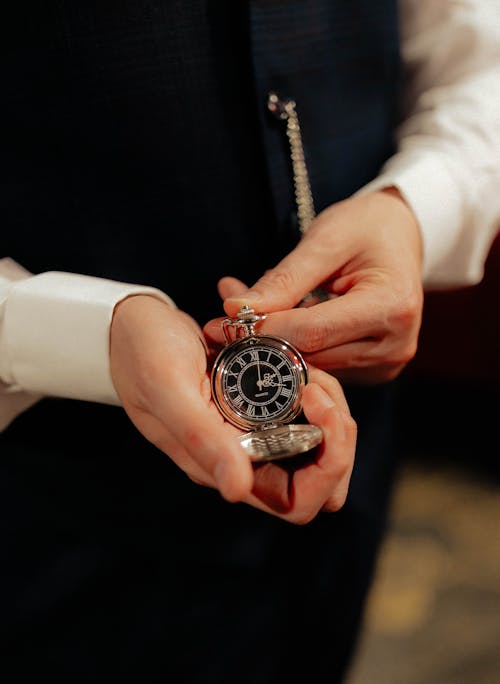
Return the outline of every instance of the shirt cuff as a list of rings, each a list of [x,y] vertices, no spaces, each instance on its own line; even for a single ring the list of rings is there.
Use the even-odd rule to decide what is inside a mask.
[[[496,230],[494,216],[489,217],[483,208],[480,218],[476,218],[478,202],[483,190],[487,204],[489,189],[482,188],[479,180],[476,198],[464,198],[459,190],[464,184],[464,179],[459,179],[449,170],[446,162],[440,155],[433,152],[398,153],[386,163],[380,175],[356,194],[361,194],[392,186],[397,188],[415,215],[421,232],[423,248],[422,281],[426,288],[435,289],[473,285],[480,282],[484,274],[484,264]],[[491,226],[480,227],[480,222]]]
[[[109,356],[109,331],[114,308],[120,301],[132,295],[151,295],[174,307],[173,301],[159,289],[98,278],[60,272],[46,272],[26,279],[12,282],[7,294],[0,338],[2,362],[2,379],[9,387],[9,392],[22,391],[37,395],[56,396],[119,405],[120,403],[111,379]]]

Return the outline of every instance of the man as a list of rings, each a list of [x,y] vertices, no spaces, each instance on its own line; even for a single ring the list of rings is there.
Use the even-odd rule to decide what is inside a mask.
[[[18,671],[83,677],[136,675],[148,680],[278,682],[299,676],[341,678],[352,649],[380,535],[394,466],[390,425],[393,379],[415,351],[422,306],[421,271],[427,284],[476,282],[500,212],[493,188],[500,174],[494,151],[499,134],[494,104],[498,99],[495,11],[473,2],[465,6],[401,3],[402,45],[406,65],[414,70],[404,80],[407,111],[393,149],[399,95],[399,34],[395,3],[250,3],[244,7],[198,1],[187,4],[138,2],[115,6],[11,9],[6,67],[4,216],[6,252],[37,276],[27,277],[9,262],[0,357],[5,424],[21,409],[33,405],[4,431],[2,441],[5,520],[14,543],[6,559],[4,633]],[[243,302],[271,313],[264,329],[289,338],[316,368],[304,402],[305,417],[322,425],[327,438],[316,462],[252,469],[210,401],[199,327],[221,312],[214,284],[218,285],[228,314],[234,315]],[[299,243],[285,128],[267,112],[267,97],[274,89],[296,99],[314,201],[320,214]],[[348,400],[359,429],[356,466],[345,506],[356,432],[339,386],[326,370],[349,383]],[[329,292],[329,300],[305,309],[296,305],[319,284]],[[53,399],[34,404],[43,395],[121,404],[139,431],[114,407]],[[220,341],[218,321],[204,328],[210,339]],[[228,500],[250,503],[232,508],[214,494],[214,487]],[[195,487],[180,471],[209,488]],[[157,289],[122,284],[146,282]]]

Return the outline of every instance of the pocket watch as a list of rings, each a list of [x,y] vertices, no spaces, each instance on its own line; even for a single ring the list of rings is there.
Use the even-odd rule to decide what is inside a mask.
[[[290,424],[301,412],[302,391],[308,380],[307,366],[299,351],[289,342],[279,337],[255,333],[255,326],[267,317],[244,305],[234,319],[229,318],[223,319],[222,326],[226,345],[215,360],[211,381],[213,398],[224,418],[237,427],[248,431],[240,437],[240,442],[253,461],[266,461],[284,458],[308,451],[322,442],[322,432],[319,427],[307,424]],[[230,328],[234,328],[234,340],[230,334]]]

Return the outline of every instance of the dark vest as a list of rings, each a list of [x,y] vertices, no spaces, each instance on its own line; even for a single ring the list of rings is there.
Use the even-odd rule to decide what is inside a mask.
[[[245,3],[234,0],[18,0],[0,14],[0,188],[1,249],[34,272],[61,269],[159,286],[201,321],[222,312],[215,281],[227,273],[251,282],[297,242],[291,170],[284,127],[265,110],[270,88],[296,100],[317,211],[350,194],[373,177],[392,149],[399,66],[395,0],[273,0]],[[231,507],[212,491],[194,485],[165,455],[144,440],[120,408],[55,399],[39,402],[0,435],[0,553],[4,580],[0,586],[0,631],[5,654],[1,670],[29,680],[41,673],[93,681],[106,676],[152,682],[267,684],[293,680],[339,682],[352,649],[382,527],[392,468],[386,389],[369,387],[348,399],[359,426],[358,452],[348,505],[336,515],[320,515],[307,527],[295,527],[243,505]]]
[[[316,210],[347,196],[372,178],[391,152],[399,69],[397,20],[394,0],[375,3],[365,0],[253,1],[248,4],[225,1],[167,2],[163,0],[131,0],[120,2],[20,2],[4,21],[2,83],[0,204],[2,227],[2,251],[36,272],[55,268],[159,286],[172,295],[178,304],[202,320],[222,311],[215,289],[217,278],[230,273],[250,282],[275,263],[298,239],[294,218],[293,185],[284,126],[266,111],[267,93],[273,89],[297,101]]]

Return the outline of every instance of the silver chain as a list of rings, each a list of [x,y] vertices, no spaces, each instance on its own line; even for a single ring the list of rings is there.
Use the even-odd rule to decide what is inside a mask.
[[[278,118],[286,121],[287,126],[286,131],[289,142],[293,173],[293,177],[299,229],[301,234],[305,234],[316,215],[305,157],[298,115],[296,109],[296,102],[291,99],[280,98],[275,92],[270,92],[268,99],[268,109]],[[307,306],[328,300],[329,296],[327,291],[318,286],[303,298],[302,304]]]
[[[268,107],[279,119],[286,120],[286,132],[289,142],[293,173],[293,177],[299,229],[301,234],[305,233],[316,216],[307,167],[306,165],[299,121],[295,101],[290,99],[282,99],[274,92],[269,94]]]

